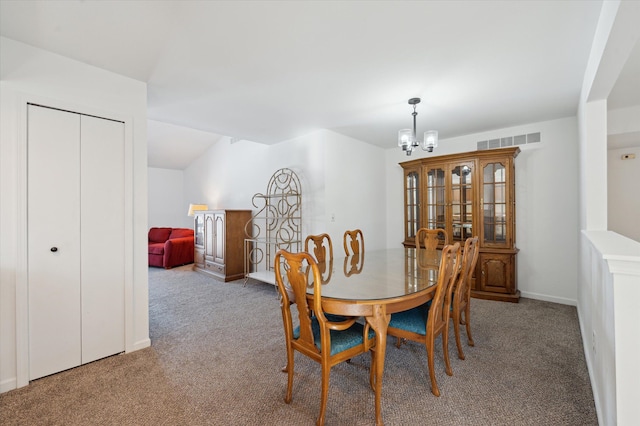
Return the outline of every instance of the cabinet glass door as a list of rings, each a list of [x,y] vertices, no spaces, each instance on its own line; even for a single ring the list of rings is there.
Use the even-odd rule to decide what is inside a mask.
[[[419,183],[419,173],[416,171],[411,171],[405,174],[405,212],[406,216],[405,225],[405,240],[414,240],[417,232],[421,225],[420,216],[420,206]]]
[[[483,242],[485,246],[501,246],[507,244],[508,240],[507,217],[508,219],[508,201],[506,168],[504,164],[496,162],[483,164],[482,174],[483,180]]]
[[[194,214],[194,224],[195,246],[203,247],[204,243],[204,215],[198,214]]]
[[[426,227],[430,229],[446,229],[446,200],[445,196],[446,192],[445,171],[441,168],[433,168],[426,171],[426,182],[425,186],[426,192],[426,206],[425,210],[426,216]]]
[[[451,207],[452,243],[457,242],[463,242],[468,238],[473,236],[473,163],[454,164],[451,168]]]

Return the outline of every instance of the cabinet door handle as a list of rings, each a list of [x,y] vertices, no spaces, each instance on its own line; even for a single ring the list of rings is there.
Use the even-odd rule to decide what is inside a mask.
[[[51,247],[50,251],[55,253],[56,252],[58,251],[58,248],[54,246],[55,247]]]

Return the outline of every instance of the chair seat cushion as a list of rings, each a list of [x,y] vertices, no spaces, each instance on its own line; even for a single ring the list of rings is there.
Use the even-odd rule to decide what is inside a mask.
[[[349,329],[342,331],[330,330],[331,348],[330,355],[334,355],[341,352],[359,345],[363,344],[363,326],[358,323],[354,323]],[[312,319],[312,330],[316,347],[321,351],[320,328],[317,318],[314,316]],[[296,326],[293,331],[293,338],[296,339],[300,336],[299,326]],[[371,339],[375,337],[375,333],[370,328],[369,337]]]
[[[429,311],[429,307],[425,304],[409,310],[392,314],[388,327],[400,329],[415,333],[422,335],[426,335],[426,325]]]

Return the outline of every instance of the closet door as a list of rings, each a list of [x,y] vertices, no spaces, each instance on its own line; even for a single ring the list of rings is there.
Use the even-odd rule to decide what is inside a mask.
[[[35,379],[76,366],[81,364],[80,254],[80,115],[31,105],[28,110],[28,199],[28,255],[29,353],[30,379]]]
[[[81,217],[81,286],[82,338],[82,364],[124,351],[124,132],[124,123],[83,115],[81,119],[80,203]]]
[[[29,106],[28,125],[28,235],[29,331],[30,379],[41,377],[124,351],[124,123],[37,106]]]

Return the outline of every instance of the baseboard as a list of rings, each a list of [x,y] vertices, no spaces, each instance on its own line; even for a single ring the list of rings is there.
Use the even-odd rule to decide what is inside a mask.
[[[15,377],[13,378],[7,379],[1,382],[0,383],[0,393],[4,393],[13,390],[17,388],[17,381]]]
[[[149,347],[150,345],[151,347],[151,339],[147,338],[140,341],[134,343],[134,345],[129,349],[125,352],[132,352]]]
[[[566,298],[557,297],[545,295],[543,294],[533,293],[521,290],[521,297],[526,298],[556,303],[573,306],[577,306],[577,300]]]

